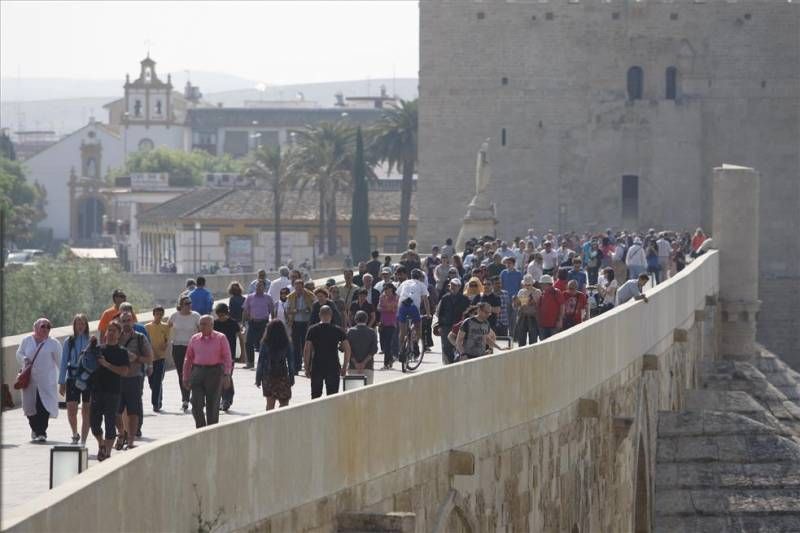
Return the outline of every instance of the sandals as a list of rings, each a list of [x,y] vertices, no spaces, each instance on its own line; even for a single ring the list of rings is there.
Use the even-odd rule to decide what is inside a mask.
[[[118,436],[115,443],[114,448],[119,451],[123,449],[127,442],[127,433]]]

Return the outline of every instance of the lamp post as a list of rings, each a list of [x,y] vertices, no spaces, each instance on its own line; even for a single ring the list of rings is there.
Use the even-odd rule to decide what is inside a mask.
[[[199,236],[199,242],[197,248],[197,254],[199,257],[199,264],[201,270],[202,268],[202,227],[200,222],[194,222],[195,238],[196,242]],[[198,265],[196,260],[195,265],[195,272],[198,272]]]
[[[53,446],[50,451],[50,487],[51,489],[67,481],[71,478],[81,473],[88,468],[88,449],[84,446]]]
[[[347,375],[342,378],[343,382],[343,391],[353,390],[358,388],[367,387],[367,377],[364,375]]]

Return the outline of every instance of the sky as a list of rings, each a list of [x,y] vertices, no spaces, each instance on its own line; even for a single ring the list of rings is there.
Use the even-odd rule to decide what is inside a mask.
[[[0,0],[0,76],[30,78],[51,77],[85,79],[119,79],[121,70],[137,64],[147,54],[148,46],[160,73],[192,70],[230,74],[268,84],[332,81],[371,78],[418,77],[418,3],[414,1],[367,0],[359,1],[151,1],[46,1]]]

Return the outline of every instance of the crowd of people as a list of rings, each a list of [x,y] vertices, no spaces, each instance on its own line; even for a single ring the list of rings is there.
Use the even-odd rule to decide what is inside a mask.
[[[51,322],[41,317],[17,350],[20,367],[31,366],[31,384],[23,390],[23,410],[29,421],[32,442],[46,442],[49,419],[57,417],[59,394],[65,397],[73,444],[85,445],[90,431],[98,443],[98,460],[105,460],[113,450],[133,449],[142,433],[144,382],[149,383],[152,412],[162,412],[166,356],[172,356],[181,393],[181,410],[192,413],[197,428],[219,422],[219,412],[229,410],[235,398],[232,377],[236,360],[255,373],[255,385],[262,389],[267,410],[290,404],[295,378],[301,372],[310,379],[311,398],[338,393],[342,377],[354,373],[373,383],[376,354],[383,353],[383,370],[393,369],[408,334],[416,351],[434,346],[433,335],[440,336],[442,363],[451,364],[501,350],[500,341],[523,346],[542,340],[633,299],[647,301],[646,288],[683,270],[688,259],[706,252],[712,241],[698,228],[693,234],[669,232],[612,232],[556,235],[551,230],[540,236],[531,228],[525,237],[506,241],[490,237],[472,239],[458,252],[450,238],[423,257],[412,240],[396,262],[374,250],[370,260],[343,269],[342,283],[332,279],[318,286],[299,270],[283,267],[272,281],[262,269],[250,283],[232,282],[228,288],[228,301],[215,303],[203,276],[188,280],[177,300],[177,310],[166,320],[163,306],[153,308],[151,322],[141,325],[121,289],[112,294],[113,305],[101,314],[96,337],[89,334],[89,318],[81,312],[73,317],[72,334],[62,344],[50,336]]]

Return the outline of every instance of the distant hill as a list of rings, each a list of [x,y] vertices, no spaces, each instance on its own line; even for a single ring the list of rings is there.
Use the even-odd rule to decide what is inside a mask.
[[[123,96],[122,80],[21,79],[20,80],[3,78],[0,82],[0,126],[13,129],[42,129],[53,130],[60,135],[68,134],[86,124],[91,115],[100,121],[107,122],[107,113],[102,106]],[[418,81],[414,78],[362,80],[267,86],[263,92],[256,89],[256,82],[223,74],[191,72],[192,83],[199,86],[205,101],[214,104],[221,103],[226,107],[243,106],[246,100],[293,100],[302,92],[305,100],[318,102],[322,107],[334,104],[336,92],[341,92],[346,96],[378,95],[383,84],[389,94],[395,94],[405,99],[411,99],[417,96]],[[173,84],[177,90],[182,90],[186,80],[186,73],[173,75]]]

